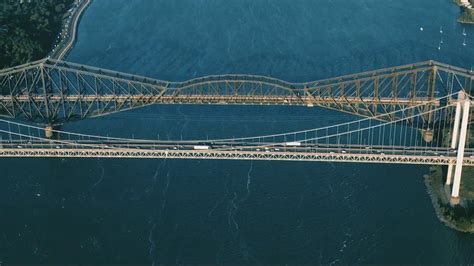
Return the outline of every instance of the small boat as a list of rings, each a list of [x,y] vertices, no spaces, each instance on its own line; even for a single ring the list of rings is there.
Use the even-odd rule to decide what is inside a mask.
[[[467,45],[466,41],[466,37],[465,39],[464,37],[463,46],[466,46]]]
[[[443,30],[441,25],[440,28],[440,34],[443,34]]]
[[[440,43],[441,44],[443,44],[444,43],[443,38],[441,38]]]
[[[465,28],[464,27],[462,35],[464,36],[468,35],[467,34],[465,30]]]

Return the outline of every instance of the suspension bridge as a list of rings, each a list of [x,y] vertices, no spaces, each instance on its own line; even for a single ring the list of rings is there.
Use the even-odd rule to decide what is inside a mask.
[[[169,82],[61,61],[47,59],[0,71],[0,115],[5,119],[0,119],[0,157],[72,157],[205,159],[315,161],[412,164],[429,165],[448,165],[446,184],[452,185],[452,198],[458,199],[463,166],[474,166],[474,147],[470,147],[472,99],[470,93],[474,87],[474,72],[431,61],[366,72],[306,83],[292,83],[262,76],[244,75],[229,75],[209,76],[182,82]],[[327,108],[356,115],[361,118],[351,122],[299,131],[251,137],[177,141],[153,139],[118,138],[57,130],[56,126],[71,121],[95,117],[146,106],[153,104],[234,104],[289,105]]]

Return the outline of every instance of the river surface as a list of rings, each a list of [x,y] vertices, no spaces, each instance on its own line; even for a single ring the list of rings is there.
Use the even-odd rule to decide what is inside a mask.
[[[262,263],[474,263],[474,236],[457,232],[445,227],[436,217],[422,177],[429,169],[421,166],[245,161],[60,159],[1,159],[0,164],[0,262],[45,263],[79,262],[86,263]],[[262,74],[290,81],[307,81],[355,72],[432,59],[470,69],[474,62],[474,28],[466,27],[467,45],[463,46],[462,25],[455,22],[460,10],[449,0],[408,0],[386,1],[364,0],[155,0],[95,0],[85,13],[79,27],[78,42],[66,60],[100,67],[175,81],[211,74],[232,73]],[[312,128],[353,120],[351,116],[318,108],[239,106],[154,106],[64,125],[63,129],[89,133],[167,139],[211,138],[256,135]],[[438,50],[441,35],[444,42]]]

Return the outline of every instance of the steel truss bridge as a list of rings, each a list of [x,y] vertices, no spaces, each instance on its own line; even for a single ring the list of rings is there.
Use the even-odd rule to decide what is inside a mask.
[[[380,114],[389,113],[403,116],[405,114],[393,112],[411,106],[419,106],[421,110],[411,110],[418,113],[443,104],[434,100],[438,97],[462,90],[469,92],[474,88],[473,73],[468,71],[432,61],[383,69],[306,83],[291,83],[268,77],[248,75],[221,75],[204,77],[181,82],[170,82],[86,66],[68,62],[45,59],[39,61],[7,69],[0,70],[0,116],[56,125],[70,121],[100,116],[153,104],[235,104],[290,105],[317,106],[345,112],[365,117],[376,117]],[[385,116],[382,118],[390,122],[398,118],[394,116]]]
[[[267,77],[247,75],[230,75],[210,76],[182,82],[169,82],[60,61],[47,59],[0,71],[0,115],[6,119],[0,119],[0,157],[67,157],[213,159],[258,160],[314,161],[448,165],[447,185],[453,185],[452,198],[458,198],[463,166],[474,166],[474,144],[471,148],[471,98],[469,94],[474,88],[474,73],[469,71],[432,61],[384,69],[306,83],[291,83]],[[147,139],[117,138],[56,130],[52,126],[75,120],[101,116],[117,112],[145,106],[152,104],[246,104],[316,106],[337,110],[360,116],[358,120],[341,124],[293,132],[228,139],[164,141]],[[29,123],[11,121],[12,117]],[[30,125],[31,121],[42,126]]]

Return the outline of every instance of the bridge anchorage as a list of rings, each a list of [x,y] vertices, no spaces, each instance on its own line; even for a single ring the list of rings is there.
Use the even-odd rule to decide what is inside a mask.
[[[246,75],[230,75],[210,76],[182,82],[169,82],[60,61],[47,59],[0,71],[0,115],[6,119],[0,119],[0,157],[84,157],[255,160],[315,161],[444,165],[448,167],[446,185],[451,186],[453,203],[459,199],[463,166],[474,166],[474,150],[471,146],[471,92],[474,87],[474,76],[472,72],[432,61],[378,70],[306,83],[291,83],[267,77]],[[227,139],[165,141],[156,139],[117,138],[63,131],[56,126],[71,121],[95,117],[146,106],[153,104],[249,104],[314,106],[337,110],[362,117],[351,122],[299,131],[268,135]],[[15,122],[9,119],[25,120],[25,123]],[[44,126],[34,126],[26,123],[39,123]]]

